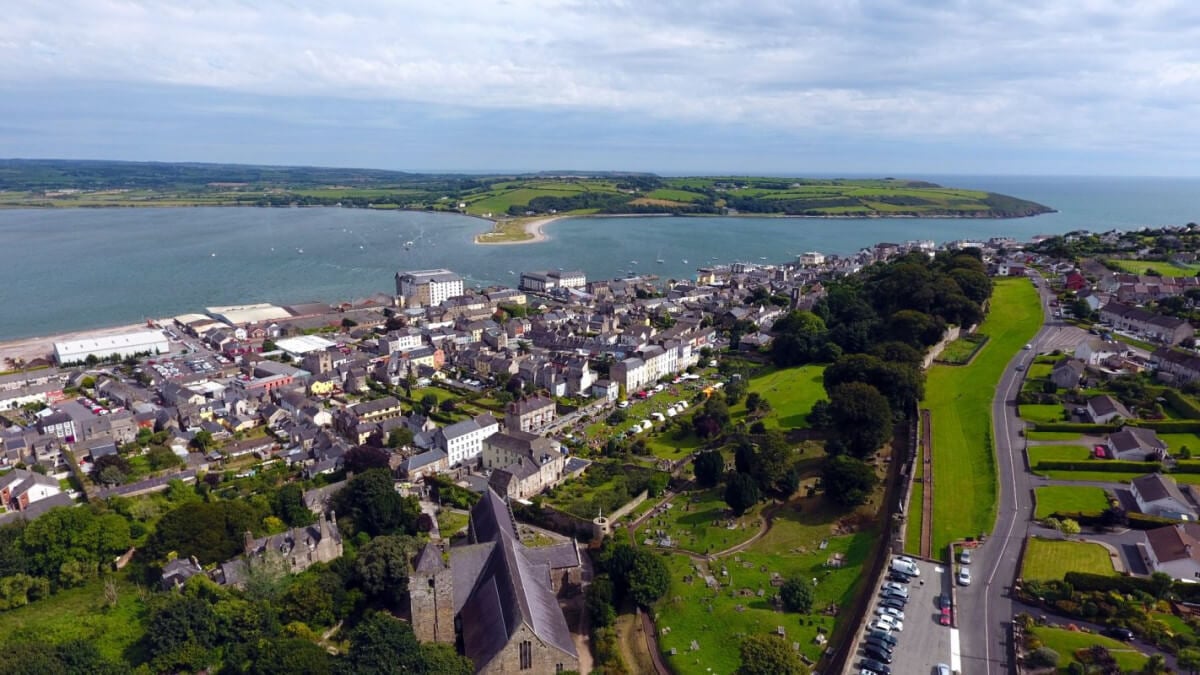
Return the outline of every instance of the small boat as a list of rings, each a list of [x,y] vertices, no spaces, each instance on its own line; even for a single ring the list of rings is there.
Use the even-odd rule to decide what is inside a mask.
[[[510,270],[507,272],[511,275],[515,275],[515,272],[511,270]]]
[[[297,251],[298,254],[303,254],[303,252],[304,252],[302,248],[298,248]]]
[[[632,265],[636,265],[639,263],[635,260],[631,260],[630,263]]]
[[[660,250],[656,256],[656,263],[659,264],[664,264],[666,260],[662,257],[661,250]]]
[[[211,257],[215,257],[218,255],[214,252],[213,252],[209,254]]]
[[[688,264],[688,260],[686,259],[682,259],[682,264]]]
[[[764,261],[768,259],[767,258],[766,256],[760,256],[760,258],[759,259]]]

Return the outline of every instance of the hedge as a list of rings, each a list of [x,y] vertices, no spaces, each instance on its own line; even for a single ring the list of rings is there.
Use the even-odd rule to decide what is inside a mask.
[[[1134,426],[1151,429],[1159,432],[1168,433],[1195,433],[1200,432],[1200,420],[1130,420],[1129,425]]]
[[[1110,576],[1071,571],[1064,574],[1064,581],[1071,586],[1074,590],[1083,592],[1092,591],[1110,592],[1114,591],[1126,594],[1137,592],[1153,594],[1154,586],[1149,578],[1126,576]]]
[[[1062,422],[1039,422],[1034,424],[1033,429],[1036,431],[1051,431],[1101,434],[1115,432],[1120,428],[1118,425]]]
[[[1077,461],[1063,460],[1042,460],[1037,463],[1035,470],[1042,471],[1058,470],[1063,471],[1090,471],[1120,473],[1150,473],[1161,472],[1162,464],[1158,462],[1143,462],[1116,460],[1081,460]]]
[[[1150,530],[1178,523],[1182,521],[1147,514],[1132,512],[1128,512],[1127,516],[1130,529],[1145,530]]]
[[[1164,391],[1162,395],[1172,407],[1182,416],[1190,420],[1200,420],[1200,404],[1186,397],[1179,390],[1169,388]]]
[[[1178,460],[1175,466],[1172,470],[1172,473],[1186,473],[1191,474],[1200,473],[1200,460]]]

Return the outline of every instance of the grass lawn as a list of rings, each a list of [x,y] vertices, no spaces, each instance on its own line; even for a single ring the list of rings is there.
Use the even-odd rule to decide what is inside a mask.
[[[1051,374],[1053,369],[1053,364],[1047,363],[1036,362],[1028,366],[1026,378],[1027,380],[1048,378]]]
[[[1029,446],[1028,451],[1031,468],[1036,469],[1040,461],[1078,461],[1089,460],[1091,453],[1091,449],[1085,446],[1059,445],[1049,445],[1045,446]]]
[[[1041,476],[1054,480],[1115,483],[1129,483],[1132,479],[1144,474],[1140,473],[1124,472],[1080,471],[1053,470],[1036,472]],[[1177,482],[1189,482],[1184,479]],[[1177,474],[1176,479],[1183,477]],[[1196,481],[1200,481],[1199,476]]]
[[[744,542],[759,531],[761,506],[756,506],[740,517],[733,517],[723,499],[723,488],[719,487],[685,494],[675,498],[671,505],[664,513],[648,521],[638,530],[637,539],[641,542],[647,539],[657,539],[664,535],[669,536],[676,547],[702,554],[715,553]],[[732,522],[734,529],[728,527]]]
[[[1177,457],[1179,450],[1186,445],[1195,457],[1200,457],[1200,435],[1193,433],[1179,433],[1177,434],[1158,434],[1159,438],[1165,442],[1170,452]]]
[[[681,675],[734,672],[740,663],[735,641],[746,635],[774,633],[777,626],[784,625],[788,641],[799,642],[802,653],[815,661],[824,649],[813,641],[819,629],[831,636],[835,619],[821,612],[831,603],[848,607],[862,579],[862,568],[878,536],[874,529],[837,537],[830,532],[837,515],[820,506],[820,497],[791,502],[801,508],[778,515],[770,532],[746,551],[708,563],[698,563],[682,555],[673,555],[667,560],[670,573],[670,589],[656,607],[656,628],[669,631],[660,637],[660,645],[673,671]],[[771,584],[771,573],[817,580],[813,613],[804,615],[776,612],[769,600],[778,592]],[[835,569],[824,566],[834,552],[845,554],[845,566]],[[703,579],[707,573],[722,585],[712,590]],[[696,640],[700,650],[690,651],[691,641]],[[677,649],[677,655],[669,656],[670,648]]]
[[[1059,628],[1037,627],[1033,632],[1045,646],[1060,654],[1060,665],[1059,672],[1067,672],[1076,651],[1096,645],[1102,646],[1109,650],[1122,672],[1137,672],[1143,668],[1147,660],[1145,655],[1133,649],[1126,643],[1092,633],[1086,633]]]
[[[932,410],[935,484],[943,488],[934,492],[933,550],[941,550],[953,540],[990,531],[994,527],[997,492],[995,456],[991,442],[991,402],[1004,368],[1015,354],[1031,339],[1041,324],[1041,306],[1036,290],[1027,279],[1004,279],[996,281],[989,314],[979,329],[991,338],[969,366],[934,366],[928,371],[924,406]]]
[[[944,363],[955,365],[966,364],[974,355],[978,349],[982,348],[982,343],[986,341],[986,336],[978,334],[963,337],[953,341],[947,345],[939,356],[937,360]]]
[[[1193,629],[1181,618],[1171,613],[1157,612],[1150,615],[1152,619],[1159,621],[1165,624],[1170,632],[1174,634],[1193,634]]]
[[[1108,498],[1103,488],[1095,487],[1055,486],[1035,487],[1036,502],[1037,506],[1035,518],[1040,519],[1046,518],[1056,513],[1102,513],[1109,505]]]
[[[448,508],[444,508],[437,514],[437,520],[440,532],[443,538],[448,539],[452,537],[455,533],[466,528],[469,518],[466,512],[461,512]]]
[[[764,426],[768,428],[808,428],[807,416],[816,402],[827,397],[823,385],[824,365],[807,365],[798,368],[772,369],[752,379],[748,391],[759,393],[771,406],[773,412],[764,419]],[[744,405],[738,405],[731,413],[744,409]]]
[[[1031,538],[1028,542],[1023,561],[1022,577],[1027,580],[1049,580],[1062,579],[1068,571],[1074,571],[1105,575],[1114,575],[1115,573],[1108,551],[1100,544],[1071,541],[1049,540]]]
[[[1026,404],[1019,406],[1019,415],[1022,419],[1033,422],[1059,422],[1063,421],[1063,417],[1064,407],[1059,404]]]
[[[1031,441],[1070,441],[1082,439],[1082,435],[1076,432],[1044,431],[1039,431],[1027,430],[1025,433],[1026,438]]]
[[[1144,275],[1148,269],[1156,270],[1162,277],[1188,277],[1195,276],[1200,269],[1199,265],[1187,265],[1181,266],[1165,261],[1119,260],[1109,259],[1109,262],[1114,263],[1122,269],[1133,274]]]
[[[126,654],[127,650],[139,651],[133,646],[142,633],[141,621],[146,609],[133,584],[119,582],[117,606],[108,608],[104,597],[103,582],[97,580],[82,587],[65,590],[57,594],[21,608],[5,612],[0,619],[0,644],[10,641],[31,641],[47,644],[57,644],[73,640],[83,640],[94,645],[106,659],[120,662],[130,659],[137,664],[144,658],[140,653]]]

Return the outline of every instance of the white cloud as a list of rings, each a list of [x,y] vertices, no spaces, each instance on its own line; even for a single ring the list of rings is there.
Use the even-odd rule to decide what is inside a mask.
[[[113,0],[22,0],[5,11],[5,37],[0,43],[0,78],[46,82],[79,80],[184,85],[258,94],[428,103],[444,109],[551,108],[644,115],[659,120],[763,126],[783,131],[933,138],[983,136],[995,141],[1048,139],[1069,147],[1196,140],[1196,110],[1200,103],[1200,3],[1112,0],[1047,3],[1040,0],[982,0],[978,2],[881,0],[753,3],[578,1],[396,3],[385,0],[351,3],[216,0],[175,4]]]

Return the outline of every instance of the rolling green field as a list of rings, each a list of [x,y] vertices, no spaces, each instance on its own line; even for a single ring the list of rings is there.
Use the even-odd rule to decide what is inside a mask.
[[[1047,580],[1062,579],[1067,572],[1073,571],[1105,575],[1115,574],[1108,550],[1099,544],[1071,541],[1049,540],[1031,538],[1027,543],[1022,569],[1022,578],[1029,580]]]
[[[1059,628],[1037,627],[1033,632],[1044,645],[1060,655],[1059,672],[1067,673],[1076,651],[1097,645],[1102,646],[1109,650],[1122,672],[1139,672],[1145,665],[1147,657],[1125,643],[1096,634]]]
[[[1098,487],[1046,486],[1035,488],[1036,501],[1037,507],[1035,517],[1040,520],[1051,516],[1056,513],[1086,513],[1101,514],[1109,505],[1108,498],[1103,489]]]
[[[875,543],[876,531],[868,530],[849,535],[833,536],[831,529],[836,516],[824,510],[816,498],[792,502],[800,508],[784,511],[776,519],[770,532],[745,551],[705,564],[677,554],[669,557],[670,589],[655,609],[655,626],[660,631],[659,642],[673,671],[682,675],[735,672],[740,662],[735,642],[744,635],[774,633],[778,625],[784,627],[787,640],[798,642],[802,653],[815,661],[824,649],[813,641],[819,629],[829,636],[834,629],[834,618],[822,612],[832,602],[843,608],[850,604],[862,579],[862,567]],[[770,583],[771,573],[817,580],[812,614],[778,613],[768,600],[778,591]],[[837,569],[825,566],[832,554],[844,554],[846,563]],[[719,590],[709,588],[702,577],[707,573],[722,584]],[[690,651],[691,641],[696,640],[700,650]],[[678,651],[675,656],[668,655],[672,647]],[[825,549],[819,548],[822,541],[828,543]]]
[[[991,442],[991,402],[1003,370],[1010,360],[1037,331],[1041,323],[1041,307],[1036,290],[1027,279],[1003,279],[996,282],[989,314],[979,329],[991,338],[969,366],[934,365],[927,373],[926,397],[921,406],[932,410],[935,486],[933,506],[933,550],[941,550],[953,540],[990,531],[994,525],[997,493],[995,456]]]
[[[1117,260],[1108,260],[1127,272],[1140,275],[1145,274],[1148,269],[1153,270],[1165,277],[1186,277],[1195,276],[1200,270],[1200,265],[1178,265],[1165,261]]]

